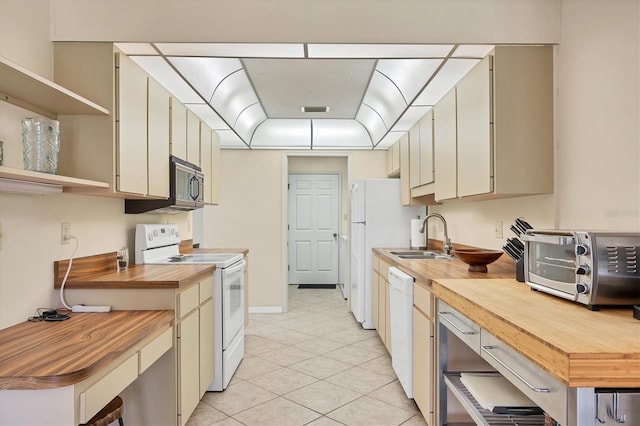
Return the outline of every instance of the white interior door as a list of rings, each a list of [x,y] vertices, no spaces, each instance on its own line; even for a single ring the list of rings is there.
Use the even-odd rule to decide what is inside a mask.
[[[289,284],[338,284],[338,238],[340,214],[339,197],[340,191],[338,174],[308,175],[302,175],[290,174],[289,179]]]

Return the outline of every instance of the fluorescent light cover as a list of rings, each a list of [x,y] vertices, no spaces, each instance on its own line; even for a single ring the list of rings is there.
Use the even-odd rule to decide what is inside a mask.
[[[360,123],[355,120],[349,119],[312,119],[313,127],[313,137],[312,146],[314,149],[319,148],[372,148],[371,140],[367,131]]]
[[[383,120],[387,129],[390,128],[407,106],[404,98],[396,85],[385,76],[376,71],[373,74],[362,102],[361,109],[363,105],[367,105],[378,113]]]
[[[488,55],[495,46],[493,45],[460,45],[453,53],[451,56],[454,57],[477,58],[481,59]]]
[[[244,57],[267,58],[304,58],[304,48],[303,44],[282,44],[260,43],[156,43],[155,45],[163,54],[173,56],[200,56],[223,57],[233,57],[240,58]]]
[[[161,84],[174,96],[183,103],[202,103],[203,99],[187,84],[163,58],[156,56],[131,56],[131,58],[139,65],[152,77]]]
[[[308,57],[311,58],[442,58],[446,57],[455,45],[409,45],[387,44],[308,44]]]
[[[249,106],[260,102],[259,101],[247,76],[243,69],[234,73],[222,81],[213,94],[210,103],[218,113],[231,127],[235,127],[237,118],[242,111]]]
[[[154,49],[152,45],[148,43],[115,43],[115,46],[123,52],[128,55],[158,55],[158,52]]]
[[[383,74],[393,81],[400,90],[407,104],[411,103],[443,61],[442,59],[382,59],[377,62],[376,70]]]
[[[372,140],[372,144],[375,145],[379,139],[383,137],[387,130],[380,116],[373,110],[369,107],[362,104],[356,116],[356,120],[362,124],[367,130]]]
[[[246,149],[249,147],[231,130],[216,130],[220,138],[220,144],[221,148],[234,149]]]
[[[402,137],[406,132],[395,131],[391,131],[387,133],[387,134],[375,147],[375,149],[387,149],[390,147]]]
[[[480,61],[477,59],[449,59],[440,70],[425,89],[414,102],[413,105],[434,105],[450,90],[459,82],[461,78],[475,66]]]
[[[22,193],[35,194],[53,194],[62,192],[62,185],[56,184],[50,184],[37,182],[0,178],[0,192]]]
[[[265,120],[267,119],[266,115],[262,107],[259,103],[256,103],[242,111],[237,120],[237,123],[234,129],[245,141],[250,142],[254,132],[255,128]]]
[[[404,132],[408,131],[433,107],[429,106],[410,106],[405,112],[391,130],[394,131]]]
[[[261,124],[255,131],[251,144],[251,148],[256,148],[260,147],[265,148],[293,148],[297,149],[304,148],[309,148],[311,143],[311,121],[308,119],[268,119]]]
[[[169,57],[168,59],[192,86],[203,96],[205,100],[209,101],[216,87],[230,74],[243,68],[239,59],[235,58],[202,58],[180,57]]]
[[[187,108],[188,108],[192,111],[203,121],[210,127],[215,130],[227,130],[231,129],[227,125],[217,113],[207,104],[201,103],[203,104],[186,104]]]

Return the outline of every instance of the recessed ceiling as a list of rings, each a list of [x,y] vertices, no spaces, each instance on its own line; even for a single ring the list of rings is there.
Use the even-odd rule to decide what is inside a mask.
[[[151,43],[117,43],[118,48],[128,55],[219,134],[222,148],[299,149],[385,149],[395,142],[480,60],[489,53],[494,46],[482,45],[386,45],[317,44]],[[302,112],[301,107],[329,107],[328,112]]]

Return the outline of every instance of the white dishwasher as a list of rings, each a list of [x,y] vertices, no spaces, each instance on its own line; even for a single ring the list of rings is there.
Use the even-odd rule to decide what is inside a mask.
[[[388,277],[390,288],[390,309],[392,366],[408,398],[413,398],[412,383],[412,331],[413,325],[412,321],[413,287],[414,278],[395,267],[389,268]]]

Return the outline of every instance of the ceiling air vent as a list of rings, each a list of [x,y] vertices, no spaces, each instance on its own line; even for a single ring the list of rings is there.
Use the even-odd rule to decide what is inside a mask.
[[[301,108],[301,112],[308,113],[323,113],[328,112],[330,111],[330,107],[326,106],[302,106]]]

